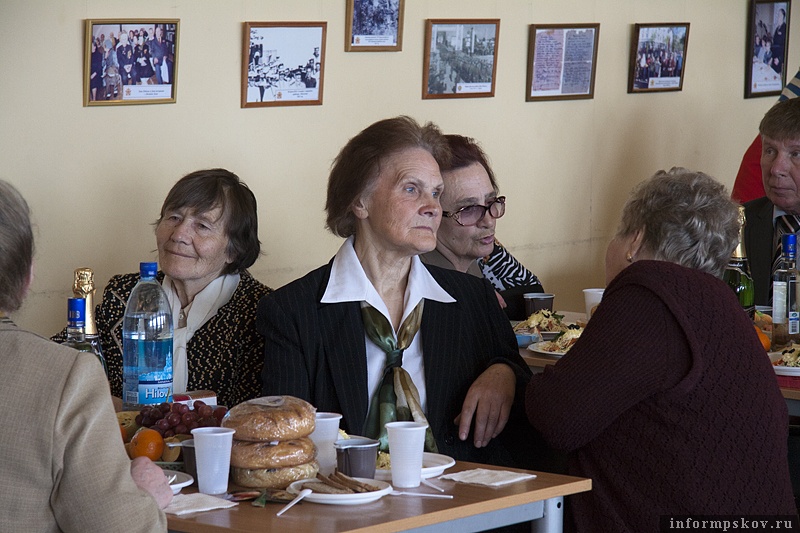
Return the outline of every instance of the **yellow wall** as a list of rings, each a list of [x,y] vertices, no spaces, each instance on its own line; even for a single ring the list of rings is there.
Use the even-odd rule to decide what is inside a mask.
[[[439,124],[445,132],[468,134],[483,142],[508,201],[508,214],[500,221],[496,236],[556,294],[556,308],[582,310],[581,288],[603,285],[603,255],[630,187],[659,169],[679,165],[706,171],[731,186],[742,155],[756,133],[758,121],[776,97],[743,99],[747,0],[407,0],[402,53],[344,53],[345,0],[63,0],[0,0],[0,177],[14,183],[30,202],[37,229],[36,277],[28,300],[15,318],[20,325],[48,335],[63,327],[74,267],[92,266],[101,288],[112,274],[135,271],[139,261],[156,258],[152,226],[166,192],[181,175],[200,168],[222,166],[236,172],[251,186],[259,200],[260,236],[266,254],[250,269],[258,279],[276,288],[329,260],[341,242],[324,230],[324,193],[329,164],[347,139],[375,120],[403,113]],[[82,108],[84,18],[180,18],[181,24],[177,104]],[[328,21],[323,106],[240,109],[240,82],[243,21]],[[427,100],[420,99],[425,18],[501,18],[496,89],[494,98]],[[595,99],[554,102],[524,102],[529,24],[595,22],[601,24]],[[632,23],[690,22],[684,88],[680,93],[626,94]],[[791,20],[789,72],[797,65],[800,28]]]

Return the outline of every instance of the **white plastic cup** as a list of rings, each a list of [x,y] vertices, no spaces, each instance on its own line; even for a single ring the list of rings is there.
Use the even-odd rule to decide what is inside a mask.
[[[415,422],[388,422],[386,426],[391,457],[391,469],[392,485],[396,488],[412,488],[420,485],[424,446],[427,424]]]
[[[233,435],[236,430],[222,427],[204,427],[191,430],[194,440],[198,488],[201,493],[212,495],[221,494],[227,492],[230,466],[230,459]]]
[[[587,322],[591,317],[593,310],[601,301],[604,293],[604,289],[600,288],[591,288],[583,290],[585,302],[586,316]]]
[[[342,415],[337,413],[325,412],[317,412],[315,429],[310,436],[317,448],[317,458],[320,473],[327,475],[333,474],[336,464],[336,452],[333,445],[338,439],[339,426]]]

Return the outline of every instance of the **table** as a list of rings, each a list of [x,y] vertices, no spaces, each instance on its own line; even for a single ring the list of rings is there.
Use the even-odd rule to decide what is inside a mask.
[[[557,362],[559,358],[551,356],[535,353],[525,348],[520,348],[519,352],[533,373],[541,373],[546,366]],[[800,416],[800,389],[780,388],[782,394],[787,404],[789,415],[796,416]]]
[[[249,502],[243,502],[233,508],[216,510],[181,516],[167,515],[169,531],[192,533],[211,533],[289,531],[293,533],[358,532],[389,532],[411,530],[425,532],[445,529],[462,533],[487,529],[542,518],[534,523],[533,531],[560,531],[563,520],[563,496],[591,490],[591,480],[549,473],[535,472],[536,478],[497,488],[469,485],[438,479],[431,480],[454,496],[453,500],[388,495],[375,502],[357,506],[322,505],[303,501],[279,517],[274,516],[282,505],[268,504],[266,508],[253,507]],[[525,471],[458,461],[447,473],[477,468],[484,468]],[[419,489],[403,489],[420,492],[434,492],[422,485]],[[183,490],[188,493],[196,492],[196,484]]]

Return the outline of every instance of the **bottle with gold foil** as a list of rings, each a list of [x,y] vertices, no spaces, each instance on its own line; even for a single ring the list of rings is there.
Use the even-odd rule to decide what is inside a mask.
[[[86,342],[90,343],[92,347],[92,351],[96,353],[107,373],[106,363],[96,325],[95,318],[95,313],[94,296],[95,290],[93,269],[86,267],[76,268],[74,274],[73,293],[76,298],[83,298],[85,301],[85,318],[84,335]]]
[[[733,251],[723,275],[723,279],[732,289],[736,294],[740,304],[752,319],[755,311],[754,296],[754,285],[750,270],[744,242],[744,236],[746,220],[743,206],[739,206],[739,221],[740,225],[739,234],[739,243]]]
[[[105,360],[101,352],[98,352],[85,336],[85,320],[86,300],[82,298],[68,298],[68,309],[67,318],[66,339],[62,345],[71,347],[81,352],[93,353],[99,360],[107,376],[107,369]]]

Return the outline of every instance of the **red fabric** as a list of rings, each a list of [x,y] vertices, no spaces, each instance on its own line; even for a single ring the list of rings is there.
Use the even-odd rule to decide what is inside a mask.
[[[734,200],[742,203],[765,196],[760,165],[760,157],[762,148],[760,135],[757,135],[753,142],[744,154],[736,177],[731,196]]]
[[[776,376],[779,386],[783,388],[800,389],[800,376],[781,376]]]

